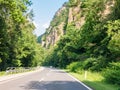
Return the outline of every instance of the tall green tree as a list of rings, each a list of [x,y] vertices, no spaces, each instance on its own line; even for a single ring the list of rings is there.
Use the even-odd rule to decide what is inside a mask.
[[[33,35],[33,31],[35,28],[34,24],[32,22],[32,16],[33,16],[32,12],[28,12],[29,9],[27,8],[31,5],[31,1],[29,0],[0,0],[0,35],[0,70],[5,70],[7,67],[12,66],[24,66],[26,67],[31,66],[35,66],[40,65],[41,60],[42,62],[43,56],[42,58],[40,57],[39,59],[39,55],[43,53],[44,51],[41,46],[37,44],[37,41],[36,36]]]

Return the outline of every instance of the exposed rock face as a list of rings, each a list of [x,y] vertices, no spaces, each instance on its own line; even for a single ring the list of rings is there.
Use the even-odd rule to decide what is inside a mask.
[[[45,44],[46,49],[49,45],[53,45],[52,46],[59,40],[62,35],[64,35],[64,30],[63,29],[64,25],[63,21],[59,26],[55,27],[53,27],[51,32],[50,33],[46,38],[46,40],[42,42],[43,47]]]
[[[116,1],[112,0],[111,1],[106,3],[105,9],[102,13],[101,11],[103,18],[106,18],[111,12],[111,8],[114,7],[115,2]]]
[[[84,23],[84,17],[79,18],[80,16],[81,11],[80,8],[80,4],[75,7],[67,7],[66,5],[62,5],[64,6],[58,10],[58,13],[57,11],[53,19],[53,23],[55,21],[56,17],[62,16],[63,13],[66,9],[66,18],[65,16],[66,19],[60,22],[58,25],[54,26],[50,25],[46,32],[47,33],[46,38],[45,40],[42,40],[42,46],[46,47],[46,48],[52,45],[52,46],[56,44],[55,43],[60,39],[60,37],[64,35],[65,33],[64,27],[68,24],[74,22],[75,22],[76,28],[80,28]]]
[[[81,17],[81,15],[82,11],[80,7],[81,3],[81,1],[77,6],[73,7],[70,7],[69,9],[68,22],[68,23],[72,23],[73,21],[75,24],[76,28],[79,28],[84,24],[85,20],[84,21],[85,17]]]
[[[64,4],[56,13],[49,27],[46,31],[42,39],[42,46],[46,47],[47,48],[51,47],[49,46],[53,46],[57,43],[56,42],[60,40],[61,36],[63,36],[64,35],[66,30],[65,31],[65,26],[66,28],[67,24],[74,23],[77,29],[80,29],[83,24],[84,26],[85,21],[85,17],[86,19],[85,15],[81,15],[83,14],[83,11],[81,7],[82,2],[79,0],[79,3],[78,1],[77,5],[69,7],[69,6],[66,5],[68,4]],[[113,7],[115,2],[116,1],[112,0],[108,2],[105,5],[105,9],[99,13],[97,14],[101,14],[103,19],[106,18],[108,14],[110,14],[111,11],[111,7]]]
[[[62,17],[61,17],[63,13],[65,16],[69,16],[66,14],[68,14],[68,10],[66,6],[64,4],[63,7],[58,10],[55,15],[53,19],[53,21],[51,21],[51,23],[49,27],[46,31],[45,36],[45,40],[42,40],[42,46],[46,47],[47,48],[50,46],[56,45],[54,44],[59,40],[62,35],[64,35],[64,28],[66,24],[65,24],[67,20],[67,17],[66,17],[62,20]],[[59,21],[60,19],[61,21]]]

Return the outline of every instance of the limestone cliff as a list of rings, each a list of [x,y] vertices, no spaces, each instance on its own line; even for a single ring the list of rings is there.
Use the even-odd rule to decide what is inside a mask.
[[[53,19],[50,24],[49,28],[46,29],[46,31],[42,37],[41,41],[42,45],[43,46],[47,48],[51,47],[49,46],[53,46],[55,45],[58,40],[59,42],[60,37],[64,35],[65,34],[67,25],[71,23],[75,23],[74,24],[77,29],[80,29],[82,25],[84,25],[86,17],[89,13],[90,10],[89,7],[90,6],[94,5],[94,2],[96,5],[97,6],[93,8],[95,8],[99,7],[99,4],[103,5],[104,6],[100,8],[102,8],[100,12],[98,12],[99,16],[101,16],[101,20],[104,19],[110,14],[111,10],[111,9],[114,5],[115,1],[113,0],[103,0],[98,2],[100,3],[97,3],[96,4],[97,0],[93,0],[93,1],[89,3],[87,2],[91,0],[85,1],[87,0],[69,0],[69,2],[65,3],[56,13]]]
[[[66,5],[66,2],[56,13],[53,19],[50,24],[50,25],[46,30],[46,31],[43,36],[42,39],[42,46],[46,47],[46,48],[52,45],[52,46],[56,44],[55,43],[59,40],[62,35],[64,35],[65,30],[64,29],[65,25],[66,27],[68,13],[68,9]]]

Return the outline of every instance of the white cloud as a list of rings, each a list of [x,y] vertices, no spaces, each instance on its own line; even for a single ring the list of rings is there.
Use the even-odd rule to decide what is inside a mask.
[[[48,22],[44,24],[43,25],[42,27],[46,29],[47,28],[49,27],[50,23],[51,22]]]
[[[33,21],[34,24],[36,28],[34,32],[33,33],[38,36],[44,33],[47,27],[48,28],[50,24],[50,21],[49,21],[45,23],[37,22]]]

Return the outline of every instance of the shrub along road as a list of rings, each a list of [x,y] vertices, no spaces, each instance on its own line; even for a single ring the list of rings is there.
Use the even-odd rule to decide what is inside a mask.
[[[40,71],[29,74],[25,75],[21,77],[17,77],[14,79],[10,79],[5,81],[1,81],[0,84],[0,89],[3,90],[93,90],[91,89],[82,83],[78,81],[65,72],[58,69],[50,68],[43,67],[45,68],[41,70],[43,71]]]

